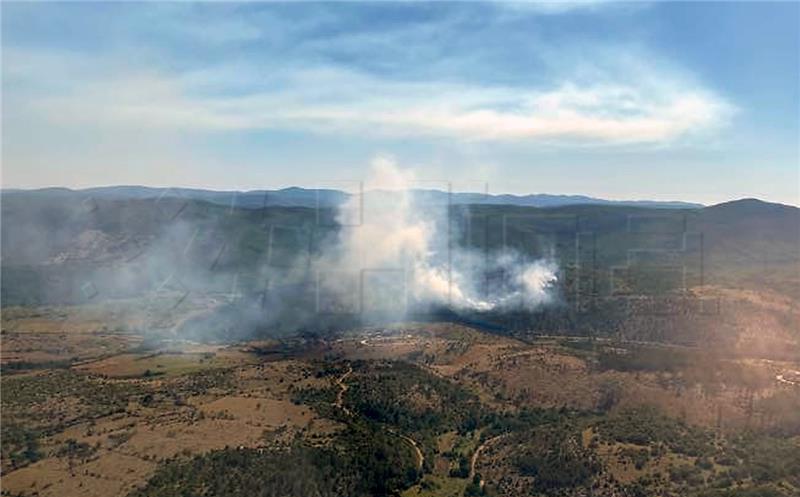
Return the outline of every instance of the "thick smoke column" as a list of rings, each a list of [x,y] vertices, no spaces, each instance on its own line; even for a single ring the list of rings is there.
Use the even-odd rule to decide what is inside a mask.
[[[528,261],[515,251],[504,249],[487,254],[459,246],[452,241],[455,234],[448,218],[452,213],[447,203],[434,204],[415,193],[413,172],[399,168],[389,160],[377,159],[373,164],[363,197],[354,194],[339,210],[337,218],[342,227],[333,248],[324,252],[316,263],[317,270],[323,273],[337,271],[361,275],[362,299],[380,299],[379,292],[365,286],[365,276],[387,274],[400,281],[409,309],[420,310],[433,307],[445,307],[467,311],[489,311],[499,309],[532,309],[554,300],[554,285],[557,280],[557,265],[551,260]],[[488,272],[505,275],[504,284],[488,294],[481,289]],[[323,284],[325,291],[334,293],[343,291],[341,283],[327,280]],[[361,222],[353,226],[353,220],[359,218]]]
[[[266,334],[274,335],[345,329],[363,321],[400,320],[444,308],[466,312],[534,309],[556,300],[557,265],[550,259],[535,260],[519,252],[499,247],[488,253],[480,248],[465,248],[458,221],[469,206],[453,207],[438,193],[420,191],[412,173],[383,158],[374,161],[363,195],[351,195],[338,209],[333,227],[326,207],[315,216],[308,208],[229,209],[172,195],[120,201],[114,197],[97,199],[42,192],[35,200],[4,198],[4,213],[10,213],[4,226],[4,299],[10,289],[20,289],[12,296],[22,303],[76,303],[139,299],[129,313],[133,328],[200,340],[231,340]],[[35,267],[37,277],[32,279],[30,267]]]

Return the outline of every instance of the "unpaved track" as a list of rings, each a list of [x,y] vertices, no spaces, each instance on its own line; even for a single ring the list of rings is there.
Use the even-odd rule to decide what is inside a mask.
[[[424,462],[424,456],[418,445],[416,441],[409,437],[405,435],[398,433],[392,429],[388,429],[389,432],[401,438],[408,443],[414,449],[417,462],[417,468],[420,472],[422,470]]]
[[[489,445],[509,435],[506,433],[490,438],[486,440],[477,448],[473,454],[471,459],[469,477],[470,481],[473,479],[476,473],[475,468],[479,457],[482,451]],[[480,483],[480,487],[483,488],[485,481],[481,477]]]
[[[335,380],[336,385],[340,388],[334,405],[339,408],[349,416],[352,416],[352,412],[348,408],[344,406],[343,401],[343,397],[348,388],[345,382],[346,378],[351,375],[353,371],[352,366],[348,365],[348,370],[340,377]]]
[[[349,416],[353,416],[353,413],[348,408],[344,406],[343,399],[344,395],[348,388],[348,387],[345,381],[353,372],[352,366],[348,365],[348,370],[340,377],[336,378],[335,383],[339,388],[339,391],[334,405]],[[421,472],[424,462],[424,456],[416,441],[409,437],[399,433],[392,429],[387,428],[386,430],[407,442],[412,448],[414,450],[417,461],[417,469]]]

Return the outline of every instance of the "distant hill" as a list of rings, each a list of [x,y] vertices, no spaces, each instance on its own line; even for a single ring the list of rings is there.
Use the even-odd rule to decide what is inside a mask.
[[[293,199],[293,205],[273,205],[277,200],[266,193],[267,207],[258,205],[252,192],[239,195],[199,190],[163,190],[134,187],[115,187],[76,191],[57,189],[5,192],[0,198],[2,209],[2,298],[4,303],[82,301],[89,281],[105,294],[119,294],[115,287],[142,293],[177,270],[184,274],[183,283],[231,285],[218,275],[240,274],[238,287],[263,285],[272,270],[288,265],[294,256],[324,249],[327,237],[338,230],[333,207],[315,208],[318,195],[332,202],[345,198],[343,193],[331,190],[316,191],[297,188],[279,191],[278,199]],[[563,270],[572,272],[579,259],[582,282],[593,284],[568,291],[612,292],[637,265],[683,265],[685,285],[714,284],[771,288],[788,295],[800,295],[800,208],[747,199],[701,208],[675,208],[617,204],[585,204],[547,207],[502,204],[502,196],[454,209],[452,222],[454,242],[478,250],[495,250],[507,246],[532,257],[556,257]],[[420,191],[416,194],[431,202],[442,200],[442,192]]]
[[[346,201],[353,194],[331,189],[310,189],[293,187],[276,190],[223,191],[183,188],[158,188],[138,186],[110,186],[75,190],[64,188],[48,188],[32,190],[7,189],[2,191],[3,196],[27,195],[48,196],[53,198],[75,196],[82,198],[109,199],[127,200],[134,199],[149,199],[165,197],[177,197],[189,200],[199,200],[222,205],[251,209],[272,206],[325,207],[335,207]],[[632,200],[628,201],[608,200],[579,195],[532,194],[528,195],[490,194],[471,192],[449,192],[432,189],[416,189],[411,191],[417,201],[436,203],[470,204],[509,205],[546,208],[573,205],[607,205],[634,206],[656,208],[684,208],[691,209],[704,207],[700,204],[674,201]],[[366,191],[364,196],[368,197],[372,192]]]

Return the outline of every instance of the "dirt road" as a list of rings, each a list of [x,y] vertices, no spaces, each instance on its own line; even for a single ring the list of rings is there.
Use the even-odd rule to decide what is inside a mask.
[[[476,473],[475,468],[479,457],[482,451],[489,445],[509,435],[507,434],[502,434],[497,436],[490,438],[484,441],[475,451],[472,456],[470,466],[469,479],[472,480]],[[485,483],[482,477],[479,484],[482,489]]]
[[[344,406],[343,401],[344,395],[348,388],[345,382],[348,376],[352,374],[353,371],[352,366],[348,365],[348,370],[340,377],[335,380],[335,382],[339,389],[336,400],[334,404],[337,408],[340,408],[343,412],[349,416],[352,416],[352,412],[348,408]]]
[[[418,445],[416,441],[409,437],[405,435],[397,433],[392,430],[389,430],[410,444],[413,449],[414,449],[417,461],[417,467],[418,471],[422,470],[424,462],[424,456]]]
[[[348,370],[341,376],[335,379],[335,384],[340,388],[333,406],[335,406],[340,409],[349,416],[353,416],[353,413],[348,408],[344,406],[343,399],[344,395],[348,388],[348,387],[345,381],[353,372],[352,366],[348,366]],[[392,429],[388,428],[386,430],[407,442],[412,448],[414,450],[417,462],[417,469],[421,472],[424,462],[424,456],[416,441],[409,437],[399,433]]]

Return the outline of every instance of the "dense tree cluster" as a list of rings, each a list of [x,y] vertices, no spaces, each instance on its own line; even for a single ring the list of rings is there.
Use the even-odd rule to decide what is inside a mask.
[[[2,425],[2,459],[9,468],[17,468],[36,461],[40,459],[42,455],[39,448],[39,433],[15,423],[7,422]]]
[[[534,477],[534,488],[539,492],[546,494],[554,493],[566,488],[574,488],[587,485],[593,476],[599,469],[599,465],[592,456],[591,451],[584,449],[581,443],[580,432],[576,427],[567,422],[561,422],[541,426],[534,430],[518,435],[520,450],[517,454],[514,463],[521,474]]]
[[[415,365],[403,362],[386,362],[374,364],[355,364],[356,371],[345,397],[348,404],[357,412],[372,420],[393,425],[408,433],[430,431],[437,433],[453,429],[463,432],[474,430],[481,422],[484,413],[476,396],[462,387],[448,380],[434,375]]]
[[[671,450],[678,453],[694,456],[706,455],[713,450],[713,435],[708,432],[687,425],[679,421],[666,417],[654,408],[648,407],[643,407],[632,409],[627,409],[604,418],[596,424],[596,429],[604,440],[627,443],[639,445],[664,444]]]
[[[415,461],[410,449],[382,430],[361,424],[347,429],[331,447],[312,447],[297,442],[285,450],[230,448],[196,456],[189,460],[174,460],[162,466],[144,487],[132,493],[131,497],[212,496],[220,497],[245,495],[263,497],[331,497],[335,496],[366,497],[393,495],[414,483],[418,478]]]

